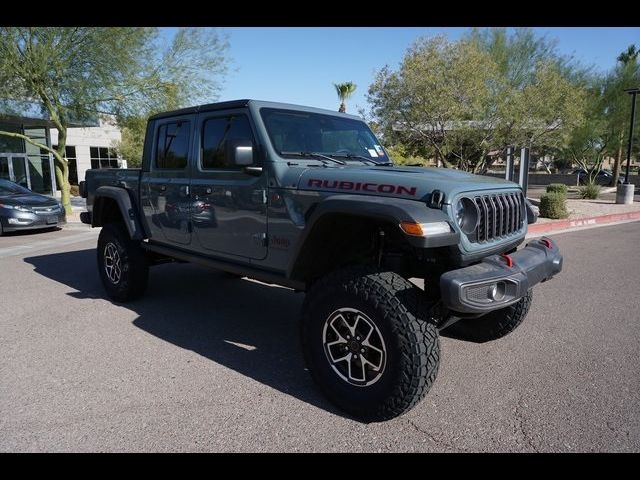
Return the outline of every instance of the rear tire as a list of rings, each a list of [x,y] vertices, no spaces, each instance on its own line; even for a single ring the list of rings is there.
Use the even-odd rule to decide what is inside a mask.
[[[426,318],[427,307],[422,292],[410,282],[393,272],[382,272],[365,268],[348,268],[331,274],[317,282],[307,294],[303,306],[301,335],[305,360],[312,377],[324,394],[342,410],[363,421],[383,421],[399,416],[413,407],[426,395],[437,375],[439,363],[439,341],[437,327]]]
[[[132,240],[122,224],[118,223],[112,223],[104,226],[101,231],[98,240],[97,253],[98,267],[103,285],[109,297],[117,302],[127,302],[140,297],[146,291],[148,276],[148,261],[146,253],[142,248],[139,241]]]
[[[528,313],[532,300],[532,291],[530,288],[526,295],[517,302],[505,308],[493,311],[481,317],[473,319],[466,319],[460,320],[443,330],[442,335],[448,337],[480,343],[498,339],[503,337],[515,330],[524,320]]]

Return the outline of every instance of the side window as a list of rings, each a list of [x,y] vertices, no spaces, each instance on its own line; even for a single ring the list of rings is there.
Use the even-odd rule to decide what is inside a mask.
[[[190,134],[190,121],[180,121],[161,125],[158,129],[157,145],[156,152],[156,167],[162,169],[182,169],[187,166]]]
[[[232,115],[234,116],[219,117],[207,119],[203,124],[202,141],[202,169],[235,169],[239,167],[234,165],[232,156],[235,146],[254,146],[253,136],[248,118],[244,115]]]

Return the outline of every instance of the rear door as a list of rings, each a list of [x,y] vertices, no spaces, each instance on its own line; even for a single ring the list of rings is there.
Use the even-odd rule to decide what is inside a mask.
[[[261,171],[261,151],[256,139],[255,130],[247,111],[241,109],[221,112],[205,112],[198,115],[196,139],[198,147],[192,178],[193,199],[191,216],[195,238],[192,248],[204,253],[263,260],[267,254],[267,171]],[[233,152],[236,145],[252,146],[254,162],[249,169],[233,164]]]
[[[195,120],[195,115],[182,116],[156,120],[153,131],[154,139],[148,171],[143,174],[144,181],[141,187],[145,215],[152,239],[161,243],[187,245],[191,244],[190,207],[191,198],[190,185],[192,146],[192,137]]]

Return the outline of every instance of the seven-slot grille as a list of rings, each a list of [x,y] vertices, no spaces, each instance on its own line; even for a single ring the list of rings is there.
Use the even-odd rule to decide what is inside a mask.
[[[493,194],[473,197],[473,200],[477,206],[479,211],[479,223],[475,233],[471,238],[472,243],[484,242],[509,235],[517,231],[521,228],[524,217],[524,203],[522,194],[519,192],[508,192],[510,193]]]

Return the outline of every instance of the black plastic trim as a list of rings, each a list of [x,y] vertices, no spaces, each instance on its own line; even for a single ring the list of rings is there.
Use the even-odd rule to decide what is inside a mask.
[[[505,307],[516,302],[525,295],[530,288],[539,283],[548,280],[561,271],[563,259],[556,244],[546,237],[542,237],[529,243],[522,249],[510,255],[514,265],[510,268],[503,257],[497,255],[489,256],[479,263],[471,266],[447,272],[440,277],[440,286],[443,304],[449,309],[455,312],[472,313],[487,312]],[[493,302],[481,306],[466,299],[463,294],[465,288],[474,284],[503,281],[515,286],[514,294],[503,302]],[[545,244],[550,241],[550,248]]]
[[[394,224],[401,232],[400,225],[402,221],[419,223],[438,222],[446,222],[451,226],[450,220],[445,212],[428,208],[424,203],[413,200],[374,196],[352,195],[333,195],[317,205],[308,221],[297,242],[287,272],[287,276],[295,275],[296,266],[306,244],[319,220],[328,215],[337,214],[385,221]],[[411,236],[402,232],[411,246],[418,248],[432,248],[459,244],[460,234],[452,229],[450,233],[441,234],[424,237]]]
[[[245,264],[241,264],[215,259],[170,247],[156,244],[143,242],[142,245],[145,249],[173,258],[188,262],[196,263],[211,268],[249,277],[267,283],[276,284],[302,291],[306,290],[306,283],[288,279],[282,274],[275,272],[268,272]]]
[[[91,217],[92,227],[103,226],[99,223],[101,219],[102,202],[100,198],[109,198],[115,200],[118,206],[124,223],[131,238],[136,240],[140,240],[144,238],[144,232],[138,220],[138,214],[131,199],[129,191],[124,188],[109,186],[101,186],[96,191],[94,197],[93,211]]]

